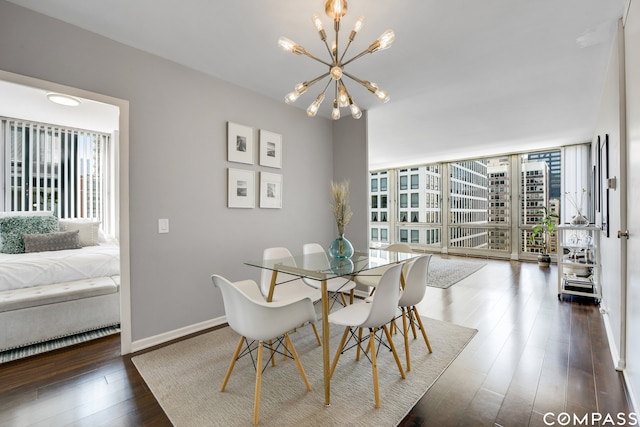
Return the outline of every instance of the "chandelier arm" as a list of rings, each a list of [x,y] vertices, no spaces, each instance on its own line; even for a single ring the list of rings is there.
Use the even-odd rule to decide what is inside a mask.
[[[341,80],[341,82],[347,96],[350,97],[351,97],[349,92],[343,80]],[[350,75],[349,77],[351,78]]]
[[[307,88],[318,82],[328,76],[331,73],[327,72],[323,74],[314,79],[307,82]]]
[[[348,73],[343,70],[343,74],[366,88],[369,89],[369,88],[366,83],[362,80]],[[346,90],[346,87],[345,88]]]
[[[305,50],[302,54],[325,65],[329,67],[333,66],[329,63],[311,54]]]
[[[369,53],[373,53],[372,52],[371,48],[368,48],[366,49],[342,64],[343,67],[361,57]]]
[[[352,40],[350,39],[345,48],[340,58],[340,62],[342,62],[343,59],[351,44]],[[342,64],[342,66],[346,65],[347,64]]]
[[[326,38],[323,40],[326,48],[328,52],[330,57],[333,58],[333,54],[331,48],[328,43],[326,39]]]
[[[320,93],[319,95],[324,95],[326,92],[332,80],[331,78],[330,78],[324,88]]]
[[[336,18],[334,22],[335,38],[335,51],[333,52],[332,57],[333,61],[337,63],[338,59],[339,45],[339,34],[340,22],[340,18]]]

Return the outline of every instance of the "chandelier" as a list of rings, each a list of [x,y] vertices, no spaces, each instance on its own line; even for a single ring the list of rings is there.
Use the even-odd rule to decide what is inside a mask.
[[[348,42],[342,52],[339,46],[339,39],[340,21],[347,11],[347,0],[328,0],[325,4],[325,12],[334,21],[335,39],[330,48],[320,15],[316,13],[312,16],[312,21],[327,49],[330,57],[330,62],[321,59],[311,54],[303,47],[285,37],[280,37],[278,44],[282,49],[298,55],[304,55],[327,66],[327,72],[311,80],[305,81],[296,85],[294,90],[285,96],[285,102],[289,104],[293,103],[313,85],[329,77],[327,84],[321,92],[307,109],[307,115],[314,118],[329,88],[334,82],[334,94],[332,114],[332,118],[337,121],[340,117],[340,108],[349,107],[353,118],[360,119],[362,112],[349,93],[344,81],[345,76],[363,86],[383,102],[388,102],[390,96],[374,83],[360,79],[345,71],[345,67],[352,62],[365,55],[389,48],[394,40],[396,34],[391,30],[386,31],[366,49],[348,60],[344,60],[345,55],[358,32],[362,28],[364,20],[363,16],[356,19],[353,29],[348,38]]]

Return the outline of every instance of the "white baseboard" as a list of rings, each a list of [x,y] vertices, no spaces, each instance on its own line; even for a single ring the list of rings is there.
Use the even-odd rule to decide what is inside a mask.
[[[600,311],[603,316],[603,319],[608,342],[609,348],[612,358],[615,369],[619,371],[624,371],[625,367],[624,361],[621,360],[618,349],[616,346],[615,336],[611,327],[610,318],[608,312],[608,308],[604,304],[601,300]]]
[[[635,397],[634,391],[631,384],[630,380],[627,375],[627,371],[626,370],[622,372],[625,383],[627,390],[627,392],[631,401],[632,409],[631,413],[632,412],[636,413],[640,413],[640,406],[638,406],[638,402]]]
[[[180,338],[188,335],[194,333],[226,323],[226,315],[218,318],[213,319],[181,328],[154,336],[132,342],[131,348],[133,353]]]

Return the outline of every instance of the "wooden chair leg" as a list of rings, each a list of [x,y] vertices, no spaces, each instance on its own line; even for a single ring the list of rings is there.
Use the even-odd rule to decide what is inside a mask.
[[[359,361],[360,359],[360,357],[361,347],[359,343],[356,349],[356,360]],[[362,328],[359,328],[358,333],[358,340],[360,344],[362,341]],[[370,346],[370,343],[369,344]]]
[[[241,350],[244,343],[245,337],[241,336],[235,351],[232,357],[232,359],[230,363],[220,391],[224,392],[232,371],[234,367]]]
[[[312,328],[314,332],[318,345],[318,346],[322,346],[321,338],[320,337],[316,327],[314,323],[311,323]]]
[[[346,341],[351,328],[347,327],[346,327],[339,345],[335,356],[330,369],[329,378],[331,378],[336,367]]]
[[[406,378],[405,374],[395,347],[392,340],[392,337],[386,325],[385,326],[384,324],[383,329],[387,338],[395,360],[399,370],[401,376],[404,380]],[[375,354],[375,351],[371,352]]]
[[[253,425],[257,425],[259,417],[260,395],[262,372],[263,344],[261,340],[258,344],[257,362],[256,369],[256,382],[255,387],[254,408],[254,412]]]
[[[374,392],[375,400],[375,407],[380,409],[380,401],[378,381],[377,358],[375,348],[371,352],[372,373],[373,379]],[[371,344],[375,339],[375,333],[372,328],[370,331],[370,336],[369,340]]]
[[[273,346],[273,341],[271,340],[269,340],[269,345],[271,364],[274,368],[275,366],[275,360]]]
[[[414,313],[418,323],[423,336],[425,342],[427,346],[429,353],[432,353],[432,349],[425,330],[423,323],[419,314],[416,307],[415,306],[411,308],[412,312]]]
[[[412,322],[412,318],[415,314],[413,312],[411,307],[409,307],[408,306],[407,311],[409,318],[409,324],[411,327],[413,335],[413,338],[416,339],[417,337],[416,329],[415,324],[417,322],[413,321]]]
[[[340,293],[340,297],[344,307],[348,306],[347,305],[347,303],[344,295],[341,291]]]
[[[410,323],[410,319],[408,319],[409,313],[406,308],[402,308],[403,332],[404,343],[405,351],[405,357],[406,361],[407,371],[411,371],[410,358],[410,351],[408,335],[408,323]]]
[[[285,334],[285,347],[292,356],[297,366],[305,384],[308,391],[311,391],[312,389],[299,358],[294,346],[288,334]]]

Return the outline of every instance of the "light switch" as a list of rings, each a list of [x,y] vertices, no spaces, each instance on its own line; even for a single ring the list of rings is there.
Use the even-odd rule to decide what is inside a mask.
[[[167,233],[169,233],[169,220],[167,219],[159,219],[158,222],[158,233],[162,234]]]

